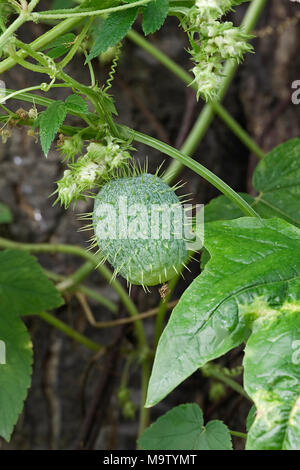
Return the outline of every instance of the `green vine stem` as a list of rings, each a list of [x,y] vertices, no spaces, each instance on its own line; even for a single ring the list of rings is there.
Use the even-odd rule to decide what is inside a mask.
[[[209,170],[199,163],[184,153],[157,139],[122,125],[117,125],[117,128],[120,134],[126,139],[132,138],[134,140],[156,149],[165,154],[173,158],[182,164],[191,169],[213,185],[238,206],[246,216],[260,217],[255,211],[244,199],[222,180]],[[83,130],[82,128],[75,128],[71,126],[62,126],[61,129],[65,134],[70,135]],[[46,106],[50,104],[53,101],[43,97],[43,100],[39,100],[39,104]],[[93,138],[96,134],[94,130],[88,129],[86,137]],[[27,101],[32,101],[27,95],[26,97]],[[32,102],[35,102],[33,97]],[[46,101],[49,104],[45,104]]]
[[[254,210],[244,199],[222,180],[209,170],[202,165],[180,151],[161,141],[152,137],[122,125],[117,126],[120,136],[122,133],[125,139],[132,138],[137,141],[146,145],[152,147],[173,158],[183,165],[187,166],[213,185],[236,204],[242,210],[245,215],[259,217],[259,216]],[[48,106],[54,101],[47,98],[34,97],[36,95],[20,94],[18,98],[26,101],[35,102],[44,106]],[[73,128],[70,126],[62,126],[62,131],[69,135],[82,130],[79,128]],[[87,136],[91,138],[95,137],[95,130],[87,129]]]
[[[222,382],[250,401],[252,401],[242,386],[234,380],[232,379],[222,372],[222,369],[217,365],[212,363],[208,363],[200,369],[205,377],[212,377]]]
[[[85,38],[86,35],[88,31],[94,20],[94,17],[91,17],[84,26],[80,33],[76,38],[73,45],[69,51],[63,59],[57,64],[59,68],[63,69],[72,59],[76,53]]]
[[[32,12],[31,19],[36,22],[43,21],[46,19],[52,19],[77,18],[83,18],[91,16],[97,16],[110,14],[115,12],[137,7],[144,6],[152,0],[139,0],[134,2],[123,5],[106,9],[88,10],[77,11],[77,9],[73,9],[73,11],[69,9],[65,10],[54,10],[51,12],[47,11],[43,12],[33,13]]]
[[[112,280],[112,272],[105,266],[100,264],[100,256],[87,251],[80,247],[75,245],[53,244],[31,244],[23,243],[7,240],[3,238],[0,238],[0,247],[5,248],[18,249],[28,251],[32,253],[45,253],[58,252],[78,256],[92,263],[95,267],[110,284],[117,293],[128,312],[132,316],[137,316],[139,313],[131,299],[121,284],[115,279]],[[143,356],[148,354],[148,348],[147,341],[142,321],[134,322],[135,331],[138,342],[141,355]]]
[[[99,256],[86,251],[82,248],[74,245],[52,244],[28,244],[15,242],[0,238],[0,247],[5,248],[13,248],[33,252],[59,252],[79,256],[91,262],[111,285],[119,295],[121,300],[128,312],[132,316],[137,316],[139,313],[134,304],[120,283],[116,279],[112,280],[112,273],[103,265],[99,265]],[[144,407],[150,373],[150,358],[147,340],[143,324],[141,320],[134,321],[135,333],[138,341],[139,349],[139,359],[141,363],[141,386],[140,419],[139,430],[142,432],[147,426],[149,421],[150,411]],[[43,312],[43,319],[67,334],[75,339],[75,335],[79,342],[90,342],[86,338],[81,335],[78,337],[76,332],[56,318]],[[90,348],[95,347],[90,344]],[[97,350],[99,349],[99,345],[97,345]]]
[[[46,322],[61,331],[68,336],[77,342],[85,346],[92,351],[96,351],[103,350],[104,346],[94,342],[70,327],[65,323],[60,320],[56,317],[46,312],[41,312],[36,315],[41,318]]]
[[[143,432],[150,424],[150,408],[145,408],[146,398],[149,381],[151,370],[151,361],[150,357],[146,357],[142,363],[141,368],[142,366],[141,377],[141,388],[140,411],[140,416],[139,423],[138,436],[140,436]]]
[[[68,277],[46,270],[43,272],[52,280],[56,282],[65,283],[64,287],[60,284],[56,285],[57,289],[63,292],[67,291],[71,291],[71,292],[75,290],[80,292],[84,294],[88,297],[94,300],[101,305],[105,306],[109,310],[114,313],[117,313],[118,309],[116,304],[105,297],[101,295],[95,290],[85,286],[77,283],[76,286],[71,285],[71,280],[72,276]]]
[[[192,88],[197,92],[197,84],[193,82],[193,77],[180,66],[177,64],[165,54],[159,50],[152,44],[135,31],[133,30],[128,32],[127,37],[154,57],[163,65],[186,84]],[[224,122],[247,148],[259,158],[263,158],[265,154],[241,126],[219,102],[211,102],[210,105],[214,111]]]
[[[164,326],[165,317],[168,309],[168,303],[175,288],[180,278],[180,275],[178,275],[169,281],[169,292],[163,301],[161,300],[159,307],[158,313],[156,318],[154,334],[154,350],[156,350],[158,343],[159,340],[163,330]]]
[[[133,131],[125,126],[119,126],[120,129],[127,130],[127,135],[132,136],[134,140],[154,148],[171,157],[178,161],[181,166],[184,165],[189,168],[209,182],[235,203],[243,212],[247,216],[260,217],[254,210],[244,199],[222,180],[209,170],[199,163],[184,153],[161,141],[152,137],[137,131]]]
[[[92,271],[93,273],[94,267],[93,263],[87,261],[71,275],[63,280],[55,287],[62,292],[67,290],[71,290],[75,288],[85,280]]]
[[[204,107],[182,148],[182,152],[188,155],[192,154],[195,150],[208,129],[214,117],[214,108],[212,104],[208,103]],[[267,1],[268,0],[253,0],[249,6],[241,25],[244,31],[249,34],[253,29]],[[234,61],[228,61],[225,66],[224,71],[224,77],[222,85],[221,85],[217,101],[221,102],[225,95],[239,65]],[[182,167],[182,162],[178,161],[173,161],[165,174],[165,181],[171,183],[181,171]]]
[[[232,436],[238,437],[243,439],[247,439],[247,434],[242,432],[230,430],[231,431],[229,431]]]
[[[33,10],[39,2],[41,0],[32,0],[28,5],[26,9],[21,9],[20,13],[18,17],[3,33],[0,37],[0,52],[3,47],[7,43],[9,39],[17,29],[19,29],[25,22],[29,21]]]
[[[41,50],[48,44],[55,39],[60,36],[72,29],[79,24],[82,20],[82,18],[71,18],[63,21],[39,37],[29,44],[32,50],[37,51]],[[1,74],[10,69],[17,63],[13,58],[9,57],[0,62],[0,74]],[[18,52],[19,57],[24,58],[28,57],[26,52]]]

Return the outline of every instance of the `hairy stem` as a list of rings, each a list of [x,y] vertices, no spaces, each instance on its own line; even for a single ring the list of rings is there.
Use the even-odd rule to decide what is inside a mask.
[[[62,69],[70,62],[76,53],[82,42],[84,40],[87,33],[94,20],[94,17],[93,17],[89,19],[80,33],[76,38],[74,44],[66,55],[61,62],[59,62],[58,66]]]
[[[3,33],[0,37],[0,52],[3,47],[9,40],[16,30],[20,28],[24,23],[30,19],[31,13],[40,0],[32,0],[28,5],[27,9],[25,10],[21,10],[21,11],[18,17]]]
[[[33,41],[29,45],[33,50],[38,51],[42,49],[53,40],[67,32],[71,29],[78,25],[82,20],[82,18],[71,18],[63,21]],[[0,62],[0,74],[1,74],[10,69],[15,65],[16,65],[16,61],[11,57],[10,57]],[[25,52],[18,52],[18,57],[26,58],[28,54]],[[1,41],[1,35],[0,38]]]
[[[144,6],[152,0],[140,0],[138,1],[119,6],[105,9],[92,10],[86,11],[76,11],[76,9],[70,12],[70,10],[57,10],[57,12],[53,11],[53,12],[49,11],[34,13],[31,16],[34,21],[42,21],[46,19],[53,19],[76,18],[82,18],[92,16],[98,16],[105,15],[135,7]]]

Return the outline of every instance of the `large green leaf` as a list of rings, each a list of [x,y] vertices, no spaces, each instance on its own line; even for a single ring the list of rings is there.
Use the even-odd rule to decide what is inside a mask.
[[[292,139],[275,148],[259,163],[254,172],[253,179],[253,186],[259,192],[258,196],[254,198],[246,194],[241,194],[242,197],[248,201],[261,216],[265,218],[280,217],[300,227],[300,207],[299,203],[300,189],[300,139]],[[238,209],[234,203],[230,201],[224,196],[220,196],[211,201],[205,208],[205,220],[208,222],[216,220],[227,220],[242,217],[243,213]]]
[[[208,422],[205,427],[204,424],[202,411],[197,404],[186,404],[175,407],[159,418],[148,428],[144,432],[141,436],[138,441],[139,446],[144,450],[232,450],[232,446],[230,434],[227,427],[221,421],[215,420]]]
[[[249,431],[246,445],[246,449],[271,450],[300,450],[300,323],[300,283],[299,280],[293,282],[293,289],[290,288],[290,294],[280,309],[274,311],[273,315],[268,315],[268,318],[257,319],[255,329],[248,342],[245,351],[244,366],[245,370],[244,379],[245,389],[254,401],[257,408],[256,418]]]
[[[4,438],[8,441],[18,417],[22,410],[24,401],[26,397],[28,388],[30,385],[32,358],[32,347],[29,335],[25,327],[20,318],[7,314],[6,310],[2,308],[2,302],[0,302],[1,306],[0,321],[0,347],[1,351],[0,362],[0,436]]]
[[[5,250],[0,253],[0,304],[1,308],[0,315],[4,314],[19,315],[35,314],[46,309],[52,309],[62,305],[63,300],[60,294],[51,281],[48,280],[35,258],[27,253],[17,250]]]
[[[261,220],[253,218],[241,218],[236,220],[211,223],[206,225],[205,246],[211,256],[202,274],[196,278],[184,293],[174,310],[167,326],[160,339],[150,380],[146,406],[152,406],[162,399],[180,383],[208,361],[220,356],[247,339],[251,331],[253,321],[263,313],[267,314],[271,309],[267,306],[270,302],[273,309],[283,303],[288,295],[291,281],[300,277],[300,230],[280,219]]]

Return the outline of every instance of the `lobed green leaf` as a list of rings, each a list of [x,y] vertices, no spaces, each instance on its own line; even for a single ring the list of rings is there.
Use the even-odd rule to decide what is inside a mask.
[[[227,427],[221,421],[215,420],[209,422],[204,427],[203,415],[202,411],[197,404],[184,404],[175,407],[159,418],[148,428],[144,432],[140,437],[138,441],[139,446],[144,450],[232,450],[232,446],[230,434]]]
[[[4,314],[21,316],[31,314],[36,314],[43,310],[56,308],[63,304],[63,300],[60,294],[51,281],[44,274],[41,267],[34,257],[25,252],[17,250],[5,250],[0,253],[0,263],[1,267],[0,274],[0,300],[1,310]]]
[[[240,194],[255,210],[260,215],[264,218],[280,217],[295,225],[300,226],[300,209],[299,205],[300,185],[300,139],[291,139],[277,147],[267,154],[255,169],[253,177],[253,186],[260,193],[255,198],[247,194]],[[230,201],[224,196],[220,196],[211,201],[205,208],[205,221],[208,222],[216,220],[228,220],[242,217],[243,213],[238,209],[234,203]]]
[[[18,417],[22,410],[23,406],[31,380],[32,360],[32,346],[30,338],[25,326],[20,318],[9,314],[4,308],[1,308],[0,321],[0,436],[9,441],[13,428],[17,421]]]

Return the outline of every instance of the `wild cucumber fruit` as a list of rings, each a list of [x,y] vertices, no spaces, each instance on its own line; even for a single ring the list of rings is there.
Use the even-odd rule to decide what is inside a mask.
[[[95,198],[93,217],[93,224],[95,235],[94,240],[103,256],[103,260],[107,260],[115,269],[115,274],[120,273],[129,283],[138,285],[151,286],[166,282],[179,272],[187,258],[187,249],[183,234],[184,216],[184,211],[179,199],[173,190],[156,175],[146,173],[141,175],[112,179],[103,186]]]

